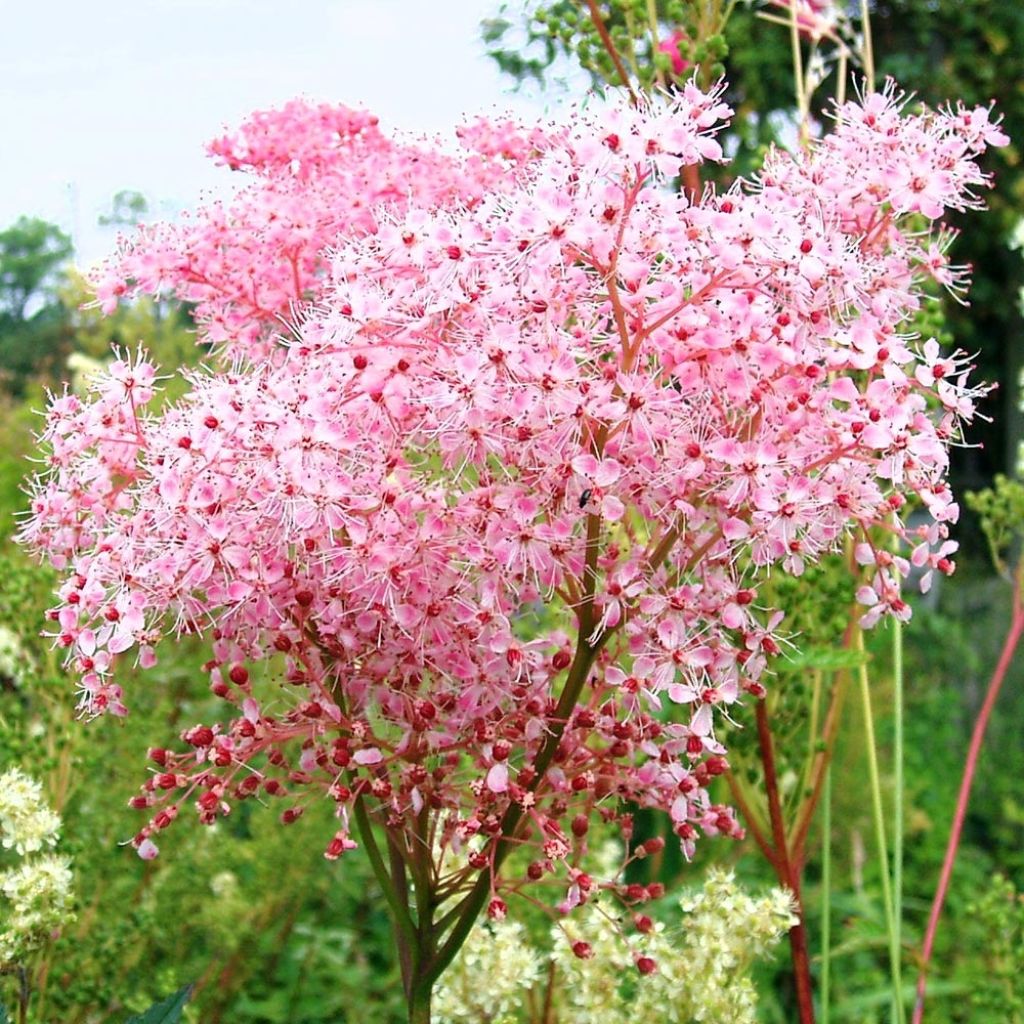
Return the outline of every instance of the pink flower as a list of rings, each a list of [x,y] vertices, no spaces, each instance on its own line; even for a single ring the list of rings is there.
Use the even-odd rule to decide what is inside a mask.
[[[688,69],[693,65],[683,57],[680,51],[681,44],[689,43],[689,37],[683,29],[676,29],[670,36],[659,43],[657,51],[668,55],[671,61],[671,70],[673,75],[678,78],[683,76]]]
[[[910,570],[952,572],[949,526],[959,512],[947,485],[948,449],[986,389],[972,384],[964,355],[901,341],[928,279],[944,277],[942,228],[921,232],[921,219],[977,205],[982,150],[1002,139],[987,110],[906,114],[895,86],[840,109],[834,132],[799,154],[771,153],[757,177],[693,201],[668,187],[682,164],[724,158],[715,134],[728,114],[720,87],[704,93],[689,81],[663,106],[591,103],[554,126],[479,121],[462,129],[463,154],[386,137],[369,114],[297,103],[254,117],[214,145],[215,155],[252,178],[227,205],[208,207],[183,225],[148,228],[103,271],[104,297],[165,288],[196,305],[200,340],[217,344],[221,361],[188,375],[185,398],[156,409],[157,370],[143,354],[120,356],[86,397],[54,396],[42,441],[47,454],[20,537],[63,574],[47,628],[79,681],[86,712],[126,712],[119,674],[125,659],[151,671],[160,644],[198,633],[221,721],[188,729],[177,749],[158,747],[136,803],[150,818],[136,838],[140,856],[156,856],[152,837],[187,809],[211,825],[243,799],[284,800],[279,816],[288,825],[314,800],[329,800],[340,822],[324,856],[350,850],[350,815],[369,813],[402,849],[422,849],[424,823],[455,889],[487,884],[494,917],[504,914],[499,834],[513,820],[516,844],[535,853],[527,879],[564,875],[568,910],[591,892],[576,863],[594,808],[629,832],[627,803],[668,813],[687,857],[700,834],[742,834],[731,811],[711,804],[707,785],[726,762],[716,723],[763,690],[786,610],[769,606],[759,585],[770,573],[796,574],[855,538],[865,624],[910,613],[900,589]],[[916,495],[932,519],[909,530],[900,510]],[[909,545],[909,559],[873,539],[884,529]]]

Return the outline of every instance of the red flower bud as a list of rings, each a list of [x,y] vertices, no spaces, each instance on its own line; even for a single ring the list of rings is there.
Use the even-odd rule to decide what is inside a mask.
[[[657,970],[657,965],[655,960],[648,956],[639,956],[636,961],[636,967],[641,975],[649,975],[653,973]]]

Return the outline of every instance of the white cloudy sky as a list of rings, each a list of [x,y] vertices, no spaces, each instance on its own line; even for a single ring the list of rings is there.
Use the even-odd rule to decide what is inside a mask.
[[[141,190],[162,213],[193,205],[203,189],[223,185],[228,172],[216,169],[203,155],[203,144],[224,126],[236,123],[251,110],[279,104],[295,95],[370,107],[389,126],[434,132],[456,122],[461,111],[529,104],[525,98],[504,96],[507,85],[482,49],[478,21],[496,12],[498,0],[225,0],[0,0],[0,228],[26,213],[52,220],[73,233],[82,261],[100,257],[111,242],[110,232],[97,229],[96,220],[119,189]]]

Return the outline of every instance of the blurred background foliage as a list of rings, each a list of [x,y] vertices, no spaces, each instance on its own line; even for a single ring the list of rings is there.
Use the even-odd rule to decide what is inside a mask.
[[[65,823],[62,847],[74,859],[79,920],[33,962],[36,1024],[117,1023],[189,981],[199,985],[186,1019],[205,1024],[296,1024],[401,1021],[400,989],[387,918],[360,854],[329,864],[321,857],[330,808],[282,828],[274,813],[249,803],[212,830],[183,823],[164,836],[162,857],[146,864],[125,846],[138,820],[127,806],[145,772],[145,745],[206,716],[212,699],[197,668],[207,656],[190,641],[165,650],[159,670],[125,681],[130,719],[76,723],[71,683],[40,630],[53,580],[7,543],[25,499],[21,490],[45,393],[104,359],[112,346],[145,346],[167,370],[166,400],[183,393],[174,369],[201,361],[188,309],[167,301],[134,300],[108,318],[88,306],[89,294],[66,235],[55,226],[26,216],[0,233],[0,626],[17,635],[20,653],[0,666],[0,768],[18,764],[41,776]],[[1012,244],[1024,211],[1024,5],[993,0],[875,0],[871,5],[877,67],[931,105],[956,97],[969,104],[995,101],[1014,144],[991,154],[990,212],[969,222],[954,246],[954,260],[975,267],[970,307],[940,298],[919,326],[977,354],[978,375],[1000,384],[968,446],[956,452],[955,491],[990,487],[997,472],[1015,473],[1022,430],[1020,407],[1022,255]],[[991,567],[977,517],[962,522],[959,572],[917,603],[906,630],[904,956],[908,993],[928,907],[943,856],[968,737],[1009,618],[1010,584]],[[933,1024],[1024,1022],[1024,691],[1020,664],[1014,666],[988,733],[934,958],[928,1020]],[[831,833],[823,837],[818,813],[808,837],[804,892],[816,975],[820,973],[822,844],[830,853],[831,1021],[871,1024],[889,1019],[886,939],[866,782],[864,724],[856,699],[843,704],[831,779]],[[732,175],[753,167],[767,144],[793,136],[790,42],[786,29],[763,19],[764,6],[739,2],[722,29],[714,21],[726,12],[715,0],[657,0],[659,30],[704,40],[703,77],[725,72],[734,108]],[[815,688],[823,702],[857,666],[835,643],[847,620],[850,581],[839,557],[789,586],[795,647],[771,682],[771,711],[780,739],[783,789],[798,803],[815,741],[809,734]],[[504,72],[525,88],[571,89],[609,75],[586,30],[585,4],[506,3],[482,24],[483,43]],[[707,840],[689,866],[673,844],[634,869],[640,879],[690,886],[711,863],[729,865],[753,888],[775,881],[752,845]],[[884,628],[867,639],[875,718],[887,799],[893,783],[890,637]],[[780,1023],[795,1019],[785,956],[758,968],[761,1020]],[[729,736],[736,776],[755,790],[759,779],[749,726]],[[106,222],[128,226],[147,214],[143,197],[126,191],[116,196]],[[656,48],[639,34],[635,61],[656,79]],[[1017,558],[1021,509],[1008,510],[1006,558]],[[638,815],[639,838],[661,832],[665,823]],[[817,96],[835,91],[826,79]]]

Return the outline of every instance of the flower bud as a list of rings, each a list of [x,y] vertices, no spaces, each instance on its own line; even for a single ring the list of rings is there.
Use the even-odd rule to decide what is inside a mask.
[[[641,956],[636,959],[636,965],[637,969],[641,975],[649,975],[654,973],[657,969],[657,965],[655,960],[648,956]]]

